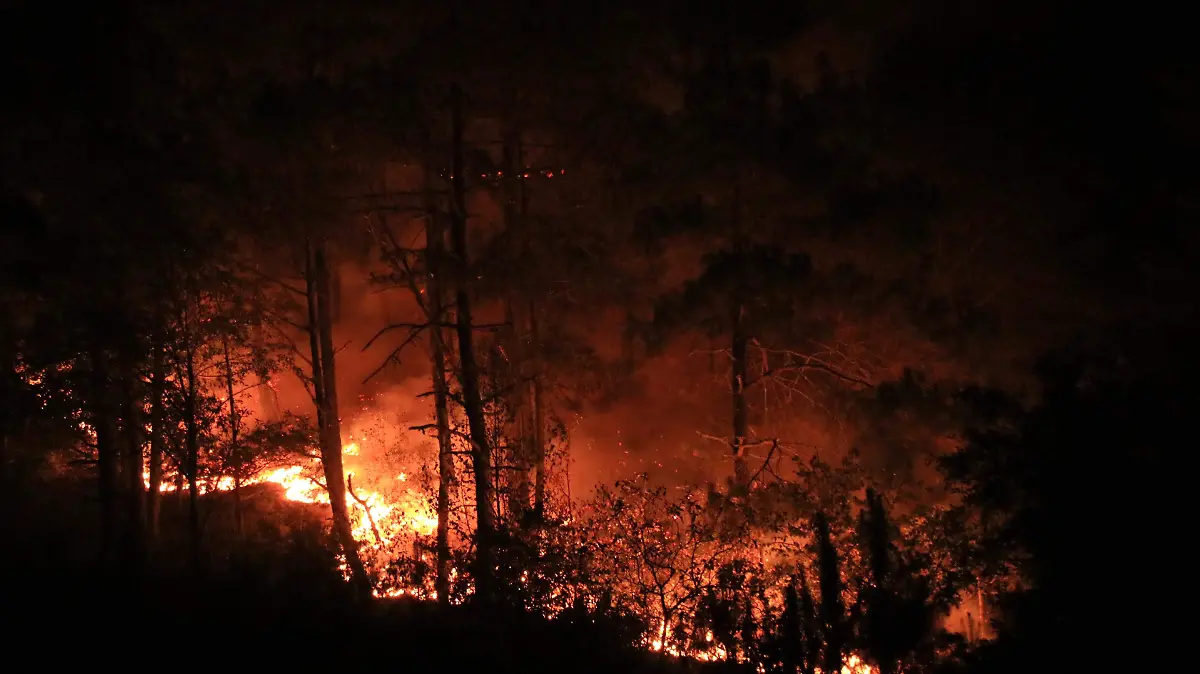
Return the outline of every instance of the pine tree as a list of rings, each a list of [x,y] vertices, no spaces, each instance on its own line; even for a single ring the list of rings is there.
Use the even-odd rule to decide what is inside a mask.
[[[813,526],[816,539],[820,594],[819,615],[824,636],[821,666],[823,672],[840,672],[843,664],[844,650],[847,643],[845,607],[842,596],[843,587],[842,583],[839,556],[833,541],[828,521],[824,514],[818,512],[813,521]]]

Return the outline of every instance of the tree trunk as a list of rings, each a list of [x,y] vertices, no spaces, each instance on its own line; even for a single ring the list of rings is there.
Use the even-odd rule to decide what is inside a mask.
[[[234,385],[234,375],[230,353],[228,339],[223,336],[222,343],[226,383],[226,393],[228,400],[229,440],[228,454],[229,462],[234,478],[234,508],[235,530],[236,536],[240,539],[243,533],[243,521],[241,507],[241,484],[242,460],[239,444],[240,416],[236,405]]]
[[[163,477],[163,465],[165,437],[165,413],[164,408],[165,374],[164,351],[161,343],[155,343],[152,357],[150,390],[151,402],[151,427],[149,469],[149,490],[147,496],[147,530],[149,539],[152,543],[158,539],[161,504],[161,484]]]
[[[443,330],[440,325],[444,318],[443,291],[445,233],[432,190],[432,152],[426,160],[426,261],[426,289],[431,340],[431,361],[438,446],[438,475],[435,589],[439,603],[448,605],[450,598],[449,491],[454,479],[454,469],[449,420],[448,391],[446,376],[446,347]]]
[[[731,311],[731,369],[730,382],[732,398],[732,431],[731,446],[734,463],[734,492],[743,495],[749,495],[750,481],[745,452],[748,435],[748,413],[746,396],[747,376],[747,346],[748,338],[744,322],[747,293],[743,284],[746,273],[748,242],[741,229],[741,186],[740,173],[735,165],[731,179],[733,193],[731,218],[734,226],[734,249],[739,258],[738,271],[739,276],[735,281]]]
[[[0,377],[0,508],[7,512],[7,503],[1,501],[11,496],[10,477],[8,448],[9,444],[10,424],[14,425],[20,415],[15,415],[11,405],[15,399],[14,395],[23,385],[16,371],[15,346],[9,338],[4,325],[0,325]]]
[[[244,534],[243,512],[241,488],[242,488],[242,479],[240,469],[235,468],[234,479],[233,499],[234,501],[233,505],[235,524],[235,534],[239,540],[243,538]]]
[[[803,642],[801,674],[812,674],[816,671],[819,659],[820,632],[819,623],[811,591],[801,568],[799,573],[800,595],[801,623]]]
[[[510,284],[506,299],[506,316],[513,340],[512,356],[515,360],[518,383],[515,395],[511,398],[516,418],[516,440],[510,452],[509,515],[515,523],[524,524],[530,507],[530,493],[529,474],[533,463],[536,417],[532,393],[533,353],[528,337],[526,309],[533,303],[525,301],[529,293],[528,284],[519,282]],[[506,231],[509,241],[509,253],[514,263],[519,262],[527,252],[527,233],[524,228],[520,175],[522,166],[519,128],[509,119],[504,131],[502,154],[502,166],[504,190],[503,212]],[[509,112],[515,109],[515,100],[510,100]]]
[[[8,445],[9,435],[7,429],[7,420],[4,415],[8,407],[0,407],[0,498],[4,498],[10,494],[8,461]],[[0,401],[0,406],[7,404],[3,401]]]
[[[309,245],[310,252],[306,285],[308,293],[310,325],[310,345],[315,347],[312,353],[314,389],[317,394],[318,419],[320,426],[321,454],[335,533],[351,573],[351,581],[359,598],[368,601],[372,596],[372,584],[358,552],[346,504],[346,486],[344,473],[336,388],[335,354],[333,345],[329,271],[323,244]]]
[[[115,560],[116,543],[118,539],[117,496],[117,477],[116,434],[114,414],[110,404],[111,396],[109,389],[109,366],[107,354],[100,347],[92,351],[92,423],[96,438],[98,491],[100,504],[100,557],[103,564],[112,564]]]
[[[545,403],[542,376],[543,372],[540,356],[540,333],[534,304],[531,299],[529,307],[530,341],[532,351],[535,355],[533,360],[534,372],[529,386],[533,421],[533,459],[535,463],[534,514],[540,522],[545,517],[545,498],[547,470],[546,464],[545,413]]]
[[[190,559],[194,571],[199,571],[201,560],[201,536],[198,483],[198,466],[199,438],[197,401],[198,389],[194,352],[189,344],[185,356],[185,366],[186,388],[184,406],[185,444],[185,470],[188,486],[188,532]]]
[[[492,510],[491,454],[480,390],[479,375],[475,358],[469,282],[470,271],[468,254],[463,147],[463,129],[461,92],[457,84],[452,87],[452,187],[453,203],[451,223],[451,236],[454,254],[456,258],[455,277],[456,330],[459,344],[460,376],[465,412],[467,416],[472,446],[472,460],[477,515],[476,532],[476,590],[478,596],[486,601],[493,595],[494,575],[493,547],[494,543],[494,516]]]
[[[142,412],[142,402],[137,384],[138,375],[132,359],[126,359],[123,365],[121,394],[123,406],[123,455],[126,501],[125,551],[133,568],[139,567],[143,558],[144,548],[143,532],[145,523],[143,513],[144,489],[143,472],[144,468]]]
[[[846,634],[845,613],[841,595],[842,591],[839,556],[833,543],[828,521],[823,513],[818,513],[814,519],[814,526],[818,547],[818,558],[819,584],[821,597],[819,611],[825,637],[825,645],[822,657],[822,672],[841,672],[843,663],[842,647],[846,644]]]
[[[749,488],[749,475],[744,451],[748,433],[748,419],[745,389],[747,370],[747,338],[744,331],[743,320],[743,306],[735,301],[732,314],[731,365],[730,383],[732,398],[732,430],[731,447],[734,464],[734,487],[743,495]]]

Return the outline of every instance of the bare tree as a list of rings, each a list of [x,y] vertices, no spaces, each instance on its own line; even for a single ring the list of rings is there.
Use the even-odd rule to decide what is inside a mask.
[[[467,240],[467,214],[465,200],[462,94],[456,83],[451,89],[452,146],[451,190],[452,194],[451,229],[452,252],[455,259],[455,324],[459,347],[460,377],[464,409],[468,420],[472,450],[472,464],[475,487],[476,513],[476,592],[482,599],[491,596],[493,589],[491,580],[494,574],[493,552],[495,524],[492,508],[492,460],[482,397],[480,391],[480,377],[475,353],[470,292],[469,254]]]
[[[357,549],[346,505],[346,487],[342,459],[342,450],[337,396],[335,358],[332,336],[331,296],[325,243],[306,244],[305,280],[308,320],[307,330],[309,338],[311,357],[313,393],[317,408],[321,458],[329,496],[335,534],[351,573],[351,580],[359,597],[368,600],[372,594],[372,584]]]

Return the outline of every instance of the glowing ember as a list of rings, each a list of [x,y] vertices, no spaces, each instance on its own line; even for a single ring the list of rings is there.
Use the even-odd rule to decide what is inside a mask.
[[[659,628],[659,637],[648,641],[646,645],[653,651],[660,652],[676,657],[686,657],[696,660],[708,662],[722,661],[727,658],[727,650],[721,645],[714,642],[712,631],[708,631],[705,636],[705,640],[709,645],[707,649],[701,651],[689,652],[683,651],[670,640],[671,629],[663,622]]]
[[[841,674],[875,674],[876,670],[869,664],[864,661],[856,654],[849,654],[846,658],[841,670]],[[815,668],[815,672],[821,672],[820,668]]]

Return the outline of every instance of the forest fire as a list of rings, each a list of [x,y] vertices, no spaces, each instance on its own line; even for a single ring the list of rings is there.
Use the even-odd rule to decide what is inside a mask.
[[[0,112],[0,539],[6,548],[2,605],[33,631],[71,616],[72,639],[93,632],[120,666],[162,644],[174,659],[266,651],[284,635],[337,655],[422,652],[467,671],[663,672],[906,674],[1062,669],[1043,655],[1096,651],[1064,634],[1117,633],[1142,664],[1175,595],[1151,586],[1171,577],[1150,547],[1178,540],[1176,487],[1200,377],[1190,359],[1200,328],[1191,279],[1200,268],[1199,207],[1179,162],[1193,143],[1187,29],[1144,50],[1107,50],[1102,36],[1130,27],[1128,14],[985,0],[982,9],[923,0],[901,11],[827,3],[586,3],[357,3],[132,3],[84,9],[65,38],[53,3],[5,2],[1,21],[10,104]],[[51,622],[30,621],[9,599],[25,592]],[[1107,593],[1090,578],[1120,577],[1146,591]],[[1138,521],[1114,543],[1110,522]]]
[[[347,505],[355,515],[355,539],[362,541],[372,541],[379,546],[390,543],[396,535],[405,532],[425,536],[430,535],[437,529],[437,519],[417,492],[410,488],[396,488],[405,496],[399,499],[388,498],[378,491],[357,489],[347,493]],[[319,461],[314,460],[308,466],[296,465],[275,469],[256,478],[254,482],[266,482],[281,485],[287,500],[312,504],[329,504],[329,497],[324,487],[313,475],[320,469]],[[344,447],[346,454],[353,455],[358,445],[350,444]],[[396,482],[406,482],[406,476],[402,473],[394,478]],[[356,473],[347,470],[347,477],[352,480]]]
[[[391,489],[347,489],[346,502],[359,550],[377,573],[398,557],[409,555],[409,542],[434,535],[439,522],[424,496],[410,485],[408,475],[402,472],[387,479],[394,483]],[[320,459],[312,458],[294,464],[270,468],[238,482],[227,476],[198,482],[198,492],[206,494],[263,484],[279,485],[282,498],[290,502],[317,505],[329,505],[329,497],[321,479]],[[679,633],[659,615],[660,611],[652,604],[642,608],[659,624],[641,642],[643,649],[673,657],[705,662],[751,662],[750,657],[739,647],[729,647],[709,628],[696,634]],[[392,577],[373,588],[376,598],[412,597],[421,600],[437,600],[437,592],[431,588],[412,585]],[[840,665],[840,674],[875,674],[878,670],[856,653],[848,652]],[[717,555],[700,564],[710,570],[702,572],[704,584],[717,584],[716,569]],[[689,518],[697,517],[698,511],[676,513],[667,518],[676,524],[689,524]],[[558,598],[578,595],[577,590],[565,585],[551,589],[551,595]],[[344,456],[361,460],[360,447],[356,442],[343,445]],[[613,584],[620,592],[636,596],[639,591],[622,582]],[[158,486],[161,492],[176,492],[178,483],[164,482]],[[526,587],[530,580],[529,571],[523,571],[516,582]],[[339,555],[341,571],[348,581],[350,576],[344,557]],[[543,606],[541,610],[551,617],[560,613],[561,609]],[[752,549],[732,551],[733,557],[757,554]],[[354,469],[346,469],[347,483],[353,485]],[[680,586],[668,591],[677,594],[688,590]],[[451,568],[451,580],[459,576],[458,570]],[[760,610],[770,610],[765,603]],[[640,554],[656,554],[643,550]],[[682,569],[672,573],[688,573]],[[148,473],[144,477],[148,488]],[[822,671],[818,665],[812,671]],[[691,610],[701,610],[698,605]]]
[[[387,545],[398,535],[405,532],[425,536],[432,534],[437,529],[437,519],[417,492],[410,488],[396,489],[406,496],[399,499],[389,498],[377,491],[357,489],[352,493],[347,492],[347,506],[354,515],[354,531],[356,540],[372,542],[376,545]],[[198,490],[200,494],[231,491],[236,488],[268,483],[279,485],[288,501],[310,504],[329,504],[329,496],[317,476],[321,469],[319,459],[312,459],[307,463],[270,469],[237,482],[233,477],[223,476],[213,480],[198,480]],[[165,493],[177,491],[180,487],[174,482],[163,481],[159,486],[159,491]],[[352,455],[356,453],[357,444],[350,443],[343,448],[346,453]],[[143,479],[146,489],[150,488],[149,471],[143,471]],[[396,482],[407,482],[407,476],[403,472],[394,478]],[[353,479],[354,471],[347,471],[347,477]]]

